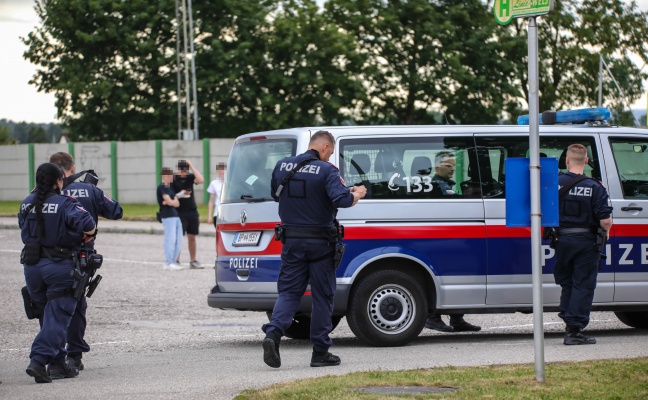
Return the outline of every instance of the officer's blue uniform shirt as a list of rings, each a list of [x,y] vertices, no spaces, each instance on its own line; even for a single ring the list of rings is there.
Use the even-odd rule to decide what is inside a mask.
[[[80,203],[74,199],[63,195],[54,195],[46,198],[43,205],[42,214],[45,234],[43,238],[39,239],[35,210],[31,206],[31,211],[23,218],[24,213],[35,201],[37,193],[32,193],[22,202],[18,219],[19,226],[21,230],[21,237],[24,244],[31,243],[38,243],[44,247],[59,247],[72,249],[81,247],[83,232],[91,231],[96,225],[90,213],[84,209]]]
[[[271,194],[274,200],[279,202],[279,216],[284,225],[292,225],[326,227],[333,226],[337,213],[337,208],[346,208],[352,206],[354,197],[344,183],[340,176],[339,171],[333,164],[320,160],[318,151],[311,149],[297,156],[284,158],[277,163],[272,173]],[[276,194],[277,189],[286,175],[298,164],[305,159],[313,157],[317,158],[300,169],[283,189],[278,198]]]
[[[437,183],[440,188],[443,195],[453,195],[457,193],[452,188],[456,183],[456,182],[450,179],[447,180],[438,175],[433,175],[435,176],[431,179],[436,183]]]
[[[599,182],[592,178],[588,178],[576,183],[564,196],[559,203],[560,205],[560,227],[564,228],[575,227],[597,229],[600,225],[600,220],[610,218],[613,209],[609,204],[609,196],[606,190]],[[559,175],[559,186],[563,187],[579,175],[571,172],[567,172]]]
[[[75,198],[92,216],[95,222],[98,223],[98,215],[107,219],[116,220],[122,218],[123,214],[123,210],[119,203],[105,196],[104,192],[93,184],[82,182],[73,182],[63,187],[62,194]]]

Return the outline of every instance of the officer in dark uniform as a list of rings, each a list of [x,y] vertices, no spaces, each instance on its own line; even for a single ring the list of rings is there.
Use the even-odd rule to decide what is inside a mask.
[[[559,201],[559,217],[558,240],[555,245],[556,255],[556,265],[554,273],[555,282],[561,286],[560,311],[559,315],[566,323],[565,345],[596,344],[596,339],[580,333],[588,324],[600,262],[601,254],[596,247],[596,232],[599,227],[605,231],[603,235],[607,236],[612,225],[611,213],[613,208],[609,206],[609,197],[605,188],[595,179],[589,178],[577,182]],[[588,161],[586,146],[574,144],[567,149],[566,163],[569,172],[559,175],[559,185],[563,187],[584,173],[584,168]]]
[[[59,165],[64,172],[65,177],[62,194],[75,198],[92,215],[94,222],[98,225],[98,216],[113,220],[121,219],[123,215],[123,210],[119,203],[105,196],[103,191],[96,186],[98,179],[91,171],[83,171],[75,174],[75,166],[73,157],[69,154],[64,152],[57,152],[50,157],[50,162]],[[79,370],[83,370],[82,353],[91,350],[84,338],[87,323],[86,318],[87,302],[84,294],[79,301],[76,309],[68,328],[67,339],[68,363]],[[85,249],[94,250],[94,239],[84,244]]]
[[[18,223],[21,230],[21,237],[25,246],[21,255],[27,289],[32,302],[41,313],[39,320],[41,328],[32,345],[30,356],[31,361],[26,371],[38,383],[48,383],[53,379],[75,377],[79,371],[66,365],[66,332],[78,301],[72,296],[74,260],[75,251],[79,249],[84,241],[90,240],[95,233],[96,227],[91,215],[74,199],[60,194],[63,183],[63,172],[57,164],[45,163],[38,167],[36,175],[36,189],[22,202],[18,217]]]
[[[456,159],[454,153],[447,151],[441,151],[435,155],[435,174],[432,179],[435,184],[439,186],[441,193],[445,196],[456,196],[453,186],[457,183],[451,179],[455,173],[456,165]],[[431,312],[427,317],[425,327],[429,329],[445,332],[451,332],[480,331],[482,327],[471,324],[464,319],[464,314],[454,314],[450,315],[450,325],[447,325],[443,320],[440,313]]]
[[[279,296],[274,307],[271,321],[261,328],[266,334],[263,344],[265,363],[274,368],[280,367],[279,343],[286,329],[292,324],[293,318],[309,282],[312,293],[312,313],[310,335],[314,347],[310,366],[315,367],[339,365],[340,358],[327,352],[332,343],[329,336],[332,326],[331,318],[333,307],[333,299],[336,288],[334,258],[336,243],[336,221],[337,209],[354,206],[366,193],[366,188],[362,186],[347,188],[340,176],[337,168],[328,161],[334,150],[335,140],[328,131],[317,131],[311,138],[308,151],[297,156],[284,158],[277,163],[272,174],[271,195],[279,204],[279,214],[284,231],[283,246],[281,256],[281,268],[277,284]],[[283,182],[292,170],[298,171],[287,182]],[[302,168],[297,166],[305,160],[309,160]]]

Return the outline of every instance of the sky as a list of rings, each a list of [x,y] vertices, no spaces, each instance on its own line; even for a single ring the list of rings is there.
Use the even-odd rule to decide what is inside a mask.
[[[26,48],[18,37],[24,37],[39,23],[33,7],[36,0],[0,0],[0,119],[8,119],[18,122],[22,121],[40,123],[58,122],[56,118],[55,98],[53,94],[39,93],[34,86],[28,83],[36,71],[36,67],[24,59],[22,55]],[[646,94],[642,98],[632,105],[632,109],[647,109]],[[648,0],[635,0],[641,10],[648,11]],[[318,0],[321,4],[323,0]]]

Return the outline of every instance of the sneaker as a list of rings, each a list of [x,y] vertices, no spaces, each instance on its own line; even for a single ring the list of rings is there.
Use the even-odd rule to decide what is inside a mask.
[[[579,332],[573,333],[566,333],[564,340],[564,345],[585,345],[596,344],[596,339],[592,337],[586,336]]]
[[[448,326],[441,318],[439,315],[430,314],[426,321],[425,328],[431,329],[443,332],[454,332],[454,328],[452,326]]]
[[[279,368],[281,365],[281,360],[279,352],[279,348],[280,340],[275,340],[271,334],[267,334],[262,343],[264,352],[263,358],[265,363],[269,366],[273,368]]]
[[[36,361],[32,360],[26,369],[26,373],[30,376],[35,378],[35,383],[51,383],[52,379],[49,375],[44,365],[43,365]]]
[[[182,270],[183,268],[182,266],[175,263],[168,263],[164,265],[163,269],[166,270]]]
[[[71,378],[78,376],[79,370],[75,367],[71,367],[68,363],[57,365],[49,365],[47,369],[49,375],[52,380],[58,379]]]
[[[190,265],[190,269],[202,269],[202,267],[200,263],[196,260],[192,261],[191,261],[189,265]]]
[[[451,317],[450,324],[450,325],[454,330],[454,332],[476,332],[481,330],[481,327],[469,323],[462,318],[456,321],[453,321]]]
[[[341,359],[337,356],[334,355],[329,352],[324,353],[320,352],[313,351],[310,366],[315,367],[337,366],[341,363]]]
[[[68,358],[67,361],[68,365],[72,368],[76,368],[77,370],[81,371],[84,369],[84,365],[82,362],[81,358],[76,359],[74,358]]]

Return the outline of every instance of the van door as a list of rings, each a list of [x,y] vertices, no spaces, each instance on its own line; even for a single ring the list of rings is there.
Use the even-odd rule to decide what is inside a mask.
[[[506,190],[518,190],[518,188],[506,188],[502,193],[492,198],[484,197],[488,252],[487,305],[511,305],[532,306],[532,276],[530,234],[530,228],[506,228],[505,195]],[[509,157],[525,158],[529,156],[528,136],[496,135],[490,134],[476,136],[478,152],[482,153],[480,168],[485,172],[482,180],[495,182],[503,187],[505,182],[504,160]],[[540,156],[558,158],[560,172],[566,172],[565,153],[569,145],[579,143],[587,147],[590,161],[585,170],[585,174],[592,177],[605,180],[601,173],[602,168],[599,160],[598,141],[595,135],[560,134],[550,136],[544,135],[540,136]],[[555,251],[549,247],[547,242],[542,245],[542,266],[543,298],[545,305],[558,305],[561,288],[555,284],[553,273],[555,266]],[[614,271],[611,265],[604,268],[599,275],[594,302],[612,302],[614,290]]]
[[[603,136],[603,141],[610,143],[604,154],[607,165],[610,192],[613,209],[613,218],[612,237],[608,246],[608,251],[613,250],[612,265],[616,264],[614,302],[648,302],[648,138],[644,135],[608,134]]]

